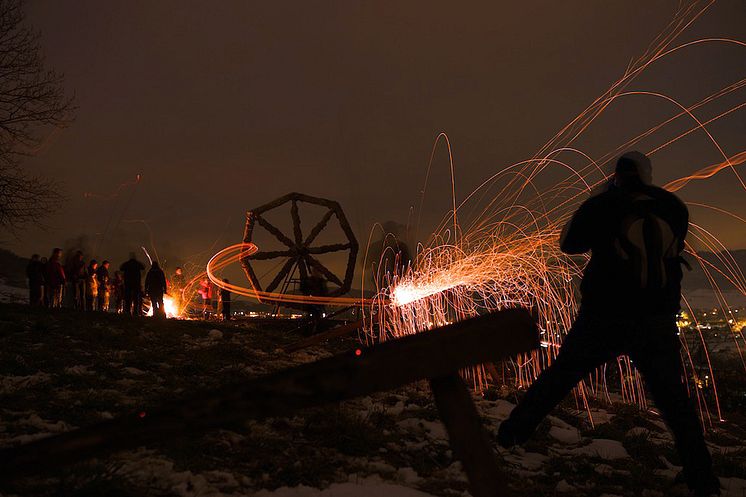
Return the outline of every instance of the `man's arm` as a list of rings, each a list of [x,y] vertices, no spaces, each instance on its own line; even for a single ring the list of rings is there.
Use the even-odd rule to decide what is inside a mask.
[[[677,196],[676,199],[678,201],[680,210],[679,213],[679,224],[678,228],[679,232],[677,234],[679,245],[677,248],[679,254],[683,253],[685,246],[686,238],[688,234],[689,220],[689,213],[685,203],[680,199]]]
[[[593,235],[592,218],[592,211],[593,207],[587,201],[583,203],[563,229],[560,239],[560,247],[563,252],[570,255],[588,252],[591,248]]]

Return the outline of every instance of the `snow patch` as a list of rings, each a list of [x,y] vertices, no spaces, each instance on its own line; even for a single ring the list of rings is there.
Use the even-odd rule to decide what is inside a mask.
[[[36,385],[48,382],[53,377],[50,375],[42,372],[38,372],[28,376],[4,376],[0,377],[0,394],[7,394],[12,393],[18,390],[26,389]]]
[[[552,426],[549,431],[549,436],[561,442],[569,444],[577,443],[581,441],[581,437],[579,432],[576,428],[569,426],[568,427]]]
[[[560,492],[564,493],[569,492],[575,492],[576,488],[572,485],[568,483],[564,478],[563,480],[559,481],[556,486],[555,489],[556,492]]]
[[[77,376],[91,375],[95,373],[87,368],[91,366],[83,365],[77,365],[73,366],[64,368],[64,372],[67,374]]]
[[[326,489],[322,490],[301,485],[297,487],[282,487],[272,491],[262,490],[256,493],[254,497],[378,497],[382,496],[391,497],[433,497],[432,495],[410,488],[402,486],[382,483],[378,484],[363,485],[352,483],[343,483],[339,484],[333,484]]]
[[[123,370],[126,373],[133,376],[141,376],[146,374],[146,372],[137,368],[131,367],[124,367]]]
[[[603,439],[593,439],[590,444],[567,451],[566,453],[569,454],[578,456],[583,455],[593,457],[597,457],[606,460],[612,460],[628,458],[630,457],[621,442],[615,440]]]
[[[487,417],[499,420],[500,421],[507,419],[511,411],[515,408],[515,404],[505,400],[498,400],[494,402],[494,405],[484,409],[484,413]]]

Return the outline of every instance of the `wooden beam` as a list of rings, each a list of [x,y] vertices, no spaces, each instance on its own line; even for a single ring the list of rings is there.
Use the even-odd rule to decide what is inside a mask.
[[[7,479],[73,463],[82,460],[181,436],[194,436],[209,430],[244,422],[248,420],[291,415],[299,409],[337,402],[395,388],[419,380],[442,377],[469,366],[508,357],[538,347],[538,334],[530,314],[524,309],[510,309],[460,322],[448,326],[346,353],[241,383],[230,384],[221,388],[195,392],[185,399],[174,401],[152,411],[139,410],[131,414],[10,449],[0,450],[0,476]]]
[[[309,337],[292,343],[284,347],[283,346],[283,351],[290,353],[315,345],[325,340],[342,336],[349,334],[359,329],[363,326],[363,320],[358,320],[314,335]]]
[[[458,373],[448,375],[430,380],[431,387],[439,414],[448,434],[449,442],[455,457],[460,461],[469,481],[469,491],[473,497],[501,497],[512,495],[505,482],[505,478],[497,463],[491,444],[484,431],[470,393]]]

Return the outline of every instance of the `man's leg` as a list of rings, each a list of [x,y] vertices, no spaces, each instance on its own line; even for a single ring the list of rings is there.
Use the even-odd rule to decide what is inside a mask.
[[[689,487],[697,491],[697,495],[709,495],[719,492],[719,483],[712,470],[712,459],[705,443],[702,428],[684,382],[684,372],[681,360],[675,322],[671,319],[670,323],[657,323],[647,329],[641,330],[648,338],[630,354],[647,385],[656,406],[673,434],[677,451],[682,461],[684,477]]]
[[[132,315],[133,296],[133,292],[131,288],[125,288],[124,293],[124,314]]]
[[[498,442],[504,447],[525,443],[545,416],[572,390],[582,378],[604,363],[616,357],[617,353],[608,338],[613,335],[614,331],[601,329],[599,321],[579,316],[564,341],[558,355],[550,367],[543,371],[530,387],[521,401],[511,413],[508,419],[501,424],[498,433]]]
[[[143,316],[143,295],[141,290],[136,288],[135,291],[135,295],[134,299],[136,308],[135,309],[134,315],[141,317]]]

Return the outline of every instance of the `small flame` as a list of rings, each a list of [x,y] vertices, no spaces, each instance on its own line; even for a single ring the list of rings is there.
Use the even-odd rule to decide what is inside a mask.
[[[180,318],[181,314],[177,300],[172,297],[168,295],[164,295],[163,302],[165,313],[167,318]],[[153,310],[152,306],[148,309],[147,316],[153,316]]]

